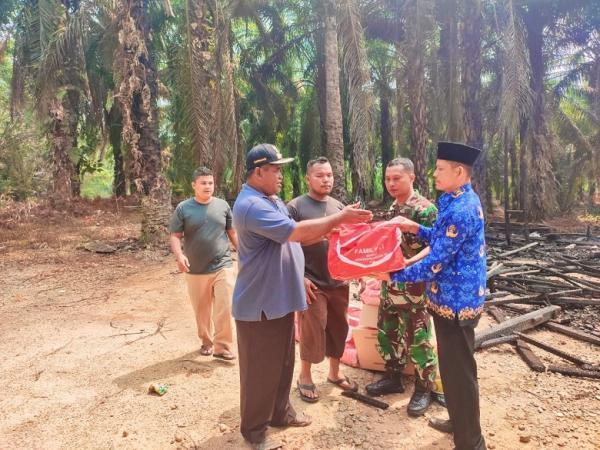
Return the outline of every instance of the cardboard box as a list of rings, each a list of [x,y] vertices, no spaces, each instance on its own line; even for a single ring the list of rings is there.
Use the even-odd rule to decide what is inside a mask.
[[[379,306],[375,305],[368,304],[364,304],[361,311],[360,316],[359,327],[366,328],[377,328],[378,314]]]
[[[357,352],[359,365],[361,368],[378,371],[385,371],[385,365],[384,361],[379,354],[377,348],[377,330],[370,328],[355,328],[353,331],[353,337]]]
[[[377,335],[379,330],[371,328],[355,328],[352,333],[357,353],[359,367],[365,369],[377,371],[385,371],[385,363],[379,353],[377,348],[378,342]],[[403,374],[410,375],[414,374],[414,367],[413,363],[409,361],[404,370]]]

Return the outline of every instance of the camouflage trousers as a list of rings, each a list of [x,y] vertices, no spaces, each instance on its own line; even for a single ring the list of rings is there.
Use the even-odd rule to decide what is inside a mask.
[[[414,365],[418,383],[429,388],[435,387],[438,376],[438,361],[432,341],[432,332],[433,326],[431,317],[424,304],[415,304],[411,303],[399,305],[388,299],[382,299],[379,309],[378,318],[378,350],[385,362],[386,372],[391,373],[401,373],[410,359]]]

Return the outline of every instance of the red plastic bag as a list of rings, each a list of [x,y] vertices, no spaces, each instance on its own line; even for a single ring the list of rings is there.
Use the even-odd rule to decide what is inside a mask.
[[[328,268],[332,278],[340,280],[356,279],[362,276],[380,272],[390,272],[402,269],[405,265],[401,247],[402,233],[396,224],[378,223],[343,225],[331,234],[328,255]]]

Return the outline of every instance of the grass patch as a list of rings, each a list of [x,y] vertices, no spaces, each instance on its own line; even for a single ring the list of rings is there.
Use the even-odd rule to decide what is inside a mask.
[[[103,198],[110,198],[113,194],[113,172],[106,169],[101,169],[90,173],[86,173],[83,177],[81,188],[81,196],[88,199]]]

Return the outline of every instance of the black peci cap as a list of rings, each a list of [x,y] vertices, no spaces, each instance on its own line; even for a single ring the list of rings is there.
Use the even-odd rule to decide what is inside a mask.
[[[449,142],[438,142],[437,153],[437,159],[439,159],[457,162],[464,164],[472,167],[481,153],[481,150],[464,144]]]

